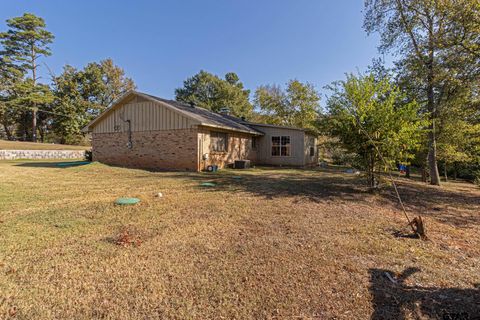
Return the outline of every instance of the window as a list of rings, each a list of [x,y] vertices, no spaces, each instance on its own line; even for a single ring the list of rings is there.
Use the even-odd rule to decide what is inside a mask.
[[[315,149],[312,145],[310,148],[310,157],[316,156],[315,155]]]
[[[256,137],[252,137],[251,142],[251,146],[252,150],[256,150],[257,148],[257,139]]]
[[[228,136],[226,133],[220,132],[211,132],[210,136],[211,144],[211,151],[214,152],[226,152],[227,150]]]
[[[291,154],[290,136],[272,136],[272,148],[271,155],[274,156],[290,156]]]

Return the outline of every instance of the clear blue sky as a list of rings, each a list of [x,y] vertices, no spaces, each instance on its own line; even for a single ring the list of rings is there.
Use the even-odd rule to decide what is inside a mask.
[[[199,0],[129,1],[83,0],[79,1],[53,0],[0,0],[0,30],[6,30],[5,19],[30,12],[45,18],[48,28],[57,37],[52,45],[53,55],[43,59],[56,74],[60,73],[63,65],[67,63],[79,68],[90,62],[110,57],[133,78],[140,90],[167,98],[174,98],[174,89],[182,85],[183,80],[202,69],[223,76],[226,72],[235,71],[248,89],[253,90],[261,84],[284,84],[291,78],[312,82],[319,90],[331,81],[342,79],[345,73],[365,69],[377,54],[378,36],[367,36],[362,27],[362,0]],[[47,69],[43,66],[43,81],[48,82]]]

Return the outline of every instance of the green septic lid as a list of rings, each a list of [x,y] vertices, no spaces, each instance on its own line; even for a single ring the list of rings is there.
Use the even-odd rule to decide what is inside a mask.
[[[140,202],[140,199],[136,198],[118,198],[115,202],[115,204],[120,205],[132,205],[136,204]]]
[[[207,187],[212,187],[216,186],[216,183],[212,182],[203,182],[205,183],[201,183],[200,186]]]
[[[92,163],[88,161],[76,161],[74,162],[62,162],[55,164],[59,167],[64,167],[77,166],[84,165]]]

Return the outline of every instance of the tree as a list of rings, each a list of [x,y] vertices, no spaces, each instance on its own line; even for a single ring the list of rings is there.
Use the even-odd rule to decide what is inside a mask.
[[[244,89],[243,83],[239,79],[238,75],[232,72],[226,74],[224,79],[202,70],[200,72],[184,81],[183,87],[175,89],[176,100],[187,103],[192,103],[198,106],[218,113],[223,108],[228,108],[233,115],[240,117],[248,117],[252,115],[253,108],[249,101],[250,90]]]
[[[323,126],[329,135],[338,139],[345,150],[357,156],[357,165],[367,171],[368,182],[371,187],[376,187],[375,173],[380,170],[388,170],[381,161],[380,152],[389,166],[399,161],[406,162],[414,156],[414,152],[419,146],[421,138],[421,129],[424,124],[418,115],[419,107],[416,102],[406,102],[405,95],[388,78],[376,79],[373,75],[359,76],[348,75],[347,80],[335,83],[328,88],[333,91],[327,102],[328,113],[323,120]]]
[[[53,78],[53,92],[55,97],[52,110],[54,114],[53,130],[60,139],[60,144],[75,144],[81,134],[82,127],[87,124],[89,120],[88,111],[90,103],[82,97],[82,74],[70,65],[65,65],[61,75]]]
[[[81,93],[84,99],[90,101],[95,109],[91,111],[93,115],[97,115],[110,105],[121,96],[127,92],[136,88],[133,80],[125,75],[124,70],[115,64],[112,59],[105,59],[98,63],[96,62],[89,63],[83,70],[80,75],[81,87]]]
[[[430,170],[431,184],[439,185],[440,181],[437,163],[437,127],[440,115],[440,110],[457,92],[466,83],[478,82],[479,72],[479,40],[478,36],[480,19],[480,3],[475,0],[461,0],[457,1],[449,0],[436,1],[426,0],[365,0],[366,11],[364,25],[367,32],[378,32],[381,36],[381,43],[380,50],[384,52],[393,50],[402,57],[397,63],[397,68],[403,81],[412,91],[414,96],[423,106],[423,112],[428,115],[428,162]]]
[[[15,92],[14,88],[22,80],[23,76],[22,70],[12,63],[8,57],[0,55],[0,122],[6,135],[9,140],[13,139],[14,128],[19,116],[19,109],[12,106],[11,102],[14,98]]]
[[[53,99],[53,95],[48,85],[40,84],[33,85],[33,79],[27,78],[16,83],[14,87],[14,95],[7,106],[13,110],[17,110],[21,113],[20,118],[21,130],[23,133],[24,140],[29,136],[28,131],[27,118],[30,122],[34,116],[41,120],[42,125],[50,118],[48,114],[43,114],[39,117],[37,113],[30,113],[28,108],[24,107],[34,105],[36,110],[40,110],[44,111],[50,109]],[[38,130],[37,126],[31,128],[30,138],[34,141],[37,139],[32,137],[37,134],[32,130]],[[40,127],[41,140],[43,143],[45,131]]]
[[[479,163],[477,159],[480,151],[479,143],[480,141],[480,110],[474,88],[466,87],[460,90],[463,94],[458,93],[448,102],[448,108],[445,107],[441,109],[440,119],[442,120],[439,126],[438,151],[439,160],[443,162],[445,180],[448,180],[448,166],[453,166],[454,175],[456,178],[457,172],[457,168],[461,165],[465,165]]]
[[[269,85],[261,86],[256,90],[254,98],[254,106],[260,110],[260,114],[264,116],[268,123],[310,129],[315,130],[320,110],[320,98],[318,93],[310,83],[303,83],[297,80],[292,80],[287,83],[287,89],[284,92],[279,86],[273,85]]]
[[[90,63],[82,70],[78,70],[70,65],[66,65],[63,70],[62,74],[52,79],[54,96],[55,96],[52,112],[54,116],[53,125],[54,132],[61,138],[59,143],[77,143],[82,136],[81,129],[90,121],[105,109],[112,105],[113,102],[128,91],[135,89],[135,85],[132,79],[125,76],[124,70],[114,64],[110,58],[99,62]]]
[[[24,70],[31,72],[31,81],[25,83],[32,87],[27,91],[30,96],[24,100],[30,104],[26,105],[32,110],[32,141],[36,141],[37,123],[37,103],[44,103],[45,96],[43,94],[44,90],[43,86],[37,87],[37,79],[38,59],[43,56],[47,56],[51,55],[51,51],[48,45],[53,42],[54,36],[46,28],[45,22],[42,18],[26,12],[23,16],[14,18],[7,20],[8,31],[0,33],[0,37],[1,43],[4,48],[4,54],[9,56],[15,62]]]

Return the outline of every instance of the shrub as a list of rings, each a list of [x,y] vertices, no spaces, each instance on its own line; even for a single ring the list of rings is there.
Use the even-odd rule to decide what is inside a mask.
[[[93,155],[91,150],[86,150],[84,156],[86,161],[90,161],[91,162],[93,158]]]

